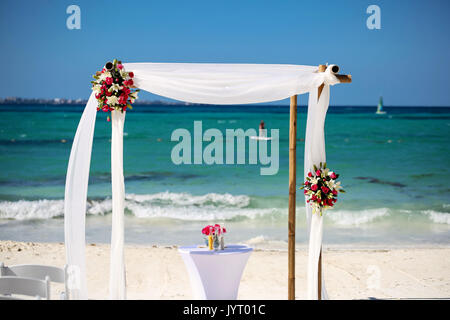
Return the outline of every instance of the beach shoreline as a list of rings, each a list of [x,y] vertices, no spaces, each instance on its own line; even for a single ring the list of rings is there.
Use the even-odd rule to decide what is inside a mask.
[[[396,247],[387,245],[383,247],[367,247],[355,245],[324,245],[324,275],[330,299],[450,299],[450,246],[440,245],[434,247],[430,245]],[[176,246],[141,245],[127,244],[125,248],[125,258],[127,277],[127,299],[193,299],[187,272]],[[242,277],[238,299],[287,299],[287,254],[286,250],[262,249],[256,248],[251,255]],[[62,267],[65,263],[65,249],[63,243],[20,242],[4,240],[0,242],[0,261],[6,265],[23,264],[44,264]],[[110,245],[98,243],[89,243],[86,247],[88,286],[89,299],[108,299]],[[296,299],[306,299],[306,282],[307,248],[303,245],[299,245],[296,254]],[[62,287],[56,283],[52,288],[52,297],[57,299]]]

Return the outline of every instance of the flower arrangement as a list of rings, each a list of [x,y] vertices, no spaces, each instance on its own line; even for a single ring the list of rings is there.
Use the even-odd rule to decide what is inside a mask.
[[[216,224],[213,226],[214,225],[209,225],[205,226],[202,230],[202,234],[203,234],[205,239],[205,243],[209,248],[212,251],[213,247],[217,250],[219,246],[222,251],[224,248],[224,240],[223,235],[227,232],[225,227],[218,225],[220,224]]]
[[[93,84],[92,89],[95,93],[95,96],[98,102],[97,111],[101,110],[104,112],[108,112],[114,110],[121,110],[122,112],[127,110],[127,108],[132,109],[132,104],[137,98],[139,89],[132,91],[131,88],[136,88],[133,80],[134,76],[133,72],[126,72],[121,62],[114,59],[113,62],[107,62],[102,70],[97,72],[93,77],[96,80],[90,82]]]
[[[327,168],[325,163],[320,162],[318,169],[316,165],[313,166],[315,172],[309,172],[303,185],[300,189],[304,189],[304,193],[307,199],[307,201],[311,206],[314,213],[319,213],[322,215],[323,210],[332,208],[337,201],[337,196],[339,192],[345,193],[340,184],[337,180],[339,175]]]

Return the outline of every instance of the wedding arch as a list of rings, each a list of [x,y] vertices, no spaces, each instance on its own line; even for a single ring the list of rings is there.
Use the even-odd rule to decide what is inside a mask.
[[[123,68],[134,73],[134,87],[169,98],[192,103],[213,104],[217,105],[259,103],[281,100],[290,97],[289,153],[288,278],[288,299],[295,299],[295,244],[296,170],[297,95],[309,93],[305,148],[304,170],[305,176],[318,162],[325,162],[324,124],[329,102],[331,85],[351,82],[351,75],[338,75],[339,67],[335,65],[306,66],[302,65],[260,64],[156,63],[124,63]],[[93,137],[97,110],[97,100],[93,91],[81,116],[74,139],[69,160],[66,179],[64,209],[66,258],[71,274],[71,297],[78,299],[88,299],[86,272],[85,243],[85,220],[87,195]],[[110,299],[126,299],[126,286],[124,256],[124,213],[125,191],[123,169],[123,128],[126,112],[111,111],[112,119],[111,161],[112,193],[112,227],[110,267]],[[321,253],[322,249],[323,217],[318,214],[313,214],[310,206],[306,205],[306,212],[309,234],[308,281],[308,299],[326,299],[327,295],[322,275]]]

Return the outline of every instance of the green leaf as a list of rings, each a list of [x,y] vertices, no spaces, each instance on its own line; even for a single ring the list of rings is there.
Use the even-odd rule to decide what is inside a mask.
[[[339,192],[343,193],[347,193],[346,192],[344,189],[340,189]]]
[[[317,171],[318,170],[316,165],[313,165],[314,171]]]
[[[325,162],[324,161],[323,168],[326,169],[327,163]]]

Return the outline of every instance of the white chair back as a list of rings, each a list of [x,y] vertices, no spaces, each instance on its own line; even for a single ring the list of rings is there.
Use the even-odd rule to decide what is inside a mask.
[[[13,276],[5,276],[0,278],[0,295],[13,295],[15,294],[41,298],[44,299],[50,299],[50,281],[48,277],[44,280],[29,278]],[[14,297],[10,297],[9,299],[14,299]]]
[[[61,268],[53,266],[27,264],[7,266],[0,262],[0,277],[9,276],[13,276],[27,278],[32,278],[37,279],[44,280],[48,277],[51,282],[64,283],[65,285],[65,292],[61,295],[63,299],[69,299],[69,291],[67,285],[67,266]]]

